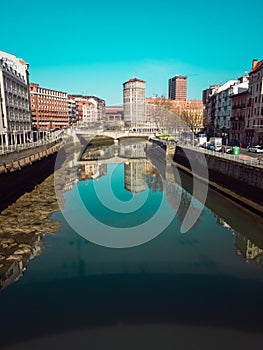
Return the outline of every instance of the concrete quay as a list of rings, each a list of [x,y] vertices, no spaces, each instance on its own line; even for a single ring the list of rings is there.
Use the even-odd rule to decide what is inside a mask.
[[[157,139],[151,139],[151,141],[165,151],[161,153],[160,157],[166,157],[166,161],[170,159],[174,165],[184,172],[196,178],[200,181],[208,184],[211,188],[245,208],[263,217],[263,164],[258,162],[256,159],[245,160],[238,156],[203,150],[202,149],[183,145],[173,145],[169,142]],[[193,172],[192,168],[196,169]],[[204,176],[205,173],[209,176]]]
[[[13,172],[19,170],[24,167],[32,164],[32,163],[57,152],[60,147],[60,142],[52,141],[54,142],[43,144],[44,145],[39,145],[34,148],[30,148],[12,152],[5,154],[0,155],[0,174],[9,172]]]
[[[7,155],[0,156],[0,212],[16,201],[23,194],[32,190],[54,172],[56,161],[57,153],[61,146],[61,142],[53,142],[48,144],[28,149],[18,152],[10,153]]]
[[[244,207],[257,214],[263,216],[263,169],[261,165],[246,163],[232,157],[227,158],[219,157],[210,153],[204,153],[203,157],[200,156],[200,152],[196,149],[184,148],[184,146],[177,146],[173,158],[176,165],[184,171],[204,182],[208,183],[210,187]],[[204,178],[202,175],[202,169],[207,166],[208,174],[208,178]],[[196,169],[200,169],[193,173],[191,165]]]

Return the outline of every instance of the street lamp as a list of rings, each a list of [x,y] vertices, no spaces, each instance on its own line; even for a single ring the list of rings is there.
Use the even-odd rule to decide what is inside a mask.
[[[228,139],[227,141],[227,135],[228,135],[226,130],[225,127],[222,129],[221,135],[222,137],[222,142],[224,145],[228,145],[227,144]]]

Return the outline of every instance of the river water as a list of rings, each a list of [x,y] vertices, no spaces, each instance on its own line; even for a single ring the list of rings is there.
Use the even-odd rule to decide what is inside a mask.
[[[66,151],[69,157],[55,175],[56,191],[62,209],[52,215],[52,220],[60,223],[60,229],[53,235],[45,235],[42,240],[41,254],[29,262],[23,276],[0,291],[1,328],[1,344],[13,349],[46,348],[56,344],[56,348],[71,348],[76,344],[89,344],[91,349],[104,348],[135,348],[146,349],[172,348],[176,345],[193,347],[199,343],[205,348],[246,348],[262,342],[261,335],[263,327],[262,315],[263,275],[263,220],[209,189],[203,206],[202,199],[207,189],[199,183],[200,197],[195,199],[191,194],[195,185],[189,176],[179,171],[168,159],[165,163],[163,151],[155,148],[144,141],[133,140],[105,147],[98,145],[86,149],[79,159],[80,147],[69,147]],[[191,218],[187,223],[188,230],[183,229],[187,215]],[[139,348],[136,338],[139,334],[141,341]]]

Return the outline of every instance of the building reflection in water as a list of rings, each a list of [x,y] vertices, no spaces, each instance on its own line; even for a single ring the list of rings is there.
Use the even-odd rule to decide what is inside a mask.
[[[190,177],[184,179],[185,174],[180,174],[184,187],[183,189],[177,181],[175,174],[172,170],[171,164],[167,164],[164,159],[160,162],[160,157],[150,157],[150,153],[146,152],[145,142],[137,142],[133,145],[129,141],[116,145],[106,146],[103,152],[98,152],[98,147],[93,149],[85,150],[85,161],[79,161],[79,154],[82,148],[71,144],[66,145],[70,156],[60,170],[60,189],[61,195],[67,191],[71,190],[74,185],[83,180],[96,179],[107,175],[107,163],[124,163],[124,187],[129,191],[135,194],[146,190],[146,186],[153,191],[165,191],[169,203],[176,213],[176,217],[179,222],[183,220],[190,205],[198,205],[198,201],[191,203],[192,196],[187,181],[191,181]],[[0,216],[0,223],[2,231],[0,235],[0,289],[13,282],[21,276],[29,260],[41,252],[41,236],[49,232],[57,232],[60,223],[53,222],[49,217],[53,212],[59,210],[56,199],[58,191],[55,195],[54,189],[53,178],[50,177],[32,192],[23,196],[12,206],[6,209]],[[225,200],[223,208],[218,199],[218,195],[210,191],[207,199],[206,206],[214,215],[218,223],[231,231],[234,237],[237,254],[243,256],[246,262],[253,262],[263,267],[263,249],[262,226],[254,227],[252,217],[240,221],[240,208],[235,210],[233,203]],[[93,160],[98,154],[103,155],[99,160]],[[111,158],[105,159],[106,155]],[[93,150],[98,153],[93,154]]]
[[[145,168],[146,162],[147,161],[143,160],[141,161],[137,161],[125,162],[124,167],[124,188],[134,194],[145,191],[146,186],[145,185]]]
[[[237,253],[238,255],[242,255],[246,261],[247,262],[253,262],[262,265],[263,261],[262,260],[263,249],[260,248],[248,239],[245,236],[238,232],[236,232],[235,235],[236,242],[235,243],[237,249]]]
[[[86,163],[88,164],[81,165],[79,168],[79,179],[82,180],[93,179],[97,179],[101,177],[102,176],[107,175],[107,165],[105,164],[101,164],[99,163],[95,164],[89,163],[91,164]]]
[[[146,141],[141,141],[134,143],[134,140],[125,140],[116,145],[104,146],[88,146],[84,151],[81,157],[79,168],[79,180],[96,179],[107,174],[107,163],[111,161],[124,163],[124,188],[134,194],[145,191],[147,184],[150,189],[154,191],[163,191],[162,181],[158,171],[150,162],[146,160]],[[103,163],[106,159],[106,155],[108,162]]]
[[[134,143],[134,141],[127,140],[118,145],[114,145],[107,151],[101,151],[102,156],[106,154],[110,157],[115,157],[114,161],[124,162],[124,185],[126,189],[134,194],[145,191],[146,185],[153,191],[163,191],[165,189],[167,200],[176,213],[177,220],[182,223],[189,208],[193,211],[198,204],[198,199],[192,200],[191,191],[193,187],[186,182],[188,181],[183,181],[187,188],[182,188],[175,179],[175,175],[172,164],[167,164],[164,160],[160,161],[160,156],[159,147],[157,147],[141,141]],[[254,262],[260,264],[262,263],[260,256],[263,255],[263,243],[260,239],[257,245],[253,240],[254,237],[246,238],[245,234],[241,232],[239,227],[235,231],[235,223],[239,221],[232,218],[229,221],[227,215],[233,215],[232,210],[216,214],[219,208],[210,201],[208,196],[207,206],[216,218],[218,224],[230,230],[234,235],[236,240],[237,254],[243,256],[246,262]],[[82,179],[97,178],[107,173],[107,167],[101,163],[93,164],[89,163],[89,166],[85,165],[85,170],[86,176],[79,177]],[[94,156],[90,148],[89,153],[91,160]],[[194,224],[197,225],[200,219]],[[96,148],[95,152],[98,152],[98,148]],[[231,221],[230,225],[226,222]],[[81,174],[84,170],[82,167]],[[181,177],[184,179],[185,174]]]
[[[263,267],[263,246],[262,225],[259,227],[255,227],[253,220],[250,215],[247,216],[246,227],[244,227],[244,222],[240,220],[240,208],[235,207],[233,202],[225,200],[225,207],[219,206],[217,195],[214,191],[209,191],[206,203],[207,210],[210,210],[216,219],[217,224],[231,231],[235,239],[236,250],[238,255],[243,256],[246,262],[251,263],[255,263]],[[153,148],[149,149],[149,154],[151,161],[158,169],[162,174],[166,174],[165,179],[165,185],[167,197],[167,200],[176,213],[177,220],[181,223],[183,221],[189,206],[194,205],[198,206],[198,199],[191,203],[192,197],[192,179],[187,175],[183,173],[180,174],[184,186],[182,187],[176,184],[176,175],[167,177],[167,174],[170,174],[171,166],[172,165],[159,161],[159,157],[155,158],[153,153],[150,151],[155,149]],[[180,201],[179,206],[177,199],[180,195]],[[251,233],[251,227],[253,227],[253,234]],[[195,225],[198,224],[199,218]]]
[[[42,247],[42,243],[41,239],[43,235],[56,232],[60,226],[61,223],[51,220],[50,215],[59,209],[57,202],[57,197],[54,190],[54,183],[53,174],[43,182],[32,191],[23,195],[14,203],[2,212],[0,216],[0,289],[4,288],[21,277],[29,261],[41,252]]]

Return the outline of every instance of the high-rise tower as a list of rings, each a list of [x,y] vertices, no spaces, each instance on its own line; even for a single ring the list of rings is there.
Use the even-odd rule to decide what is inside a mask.
[[[177,75],[170,79],[169,80],[169,99],[182,101],[186,101],[187,97],[187,76],[186,76]]]
[[[125,123],[129,123],[133,126],[138,126],[138,124],[145,122],[145,100],[146,82],[137,78],[133,78],[123,84],[123,93],[124,115],[124,119]]]

